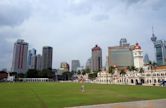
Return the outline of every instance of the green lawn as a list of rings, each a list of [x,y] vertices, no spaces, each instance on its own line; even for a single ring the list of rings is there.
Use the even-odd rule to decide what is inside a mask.
[[[134,86],[112,85],[87,84],[85,84],[85,89],[86,91],[84,93],[80,92],[80,84],[76,83],[0,83],[0,108],[57,108],[73,106],[87,105],[94,104],[112,103],[116,102],[133,101],[139,100],[156,99],[166,98],[166,88],[162,87],[152,87]]]

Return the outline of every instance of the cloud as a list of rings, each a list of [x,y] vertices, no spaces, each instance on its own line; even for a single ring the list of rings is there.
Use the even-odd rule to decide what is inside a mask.
[[[0,59],[1,57],[0,62],[1,66],[0,64],[0,69],[4,68],[8,68],[8,70],[11,66],[12,58],[13,51],[12,53],[13,49],[13,46],[16,39],[17,38],[21,37],[20,36],[18,32],[16,32],[18,31],[10,27],[3,27],[5,28],[0,28],[0,39],[1,37],[0,42],[0,50],[1,48],[0,55]]]
[[[0,35],[1,39],[0,48],[3,50],[0,54],[0,58],[7,58],[8,55],[12,55],[12,51],[14,42],[19,38],[23,39],[29,43],[29,48],[36,48],[38,53],[42,53],[42,47],[46,45],[54,46],[54,53],[53,68],[58,68],[61,61],[65,61],[69,62],[73,59],[80,59],[83,66],[86,61],[91,55],[91,48],[97,43],[103,50],[103,65],[105,61],[105,56],[108,55],[107,47],[110,46],[118,45],[121,37],[127,38],[128,42],[132,44],[136,42],[141,43],[142,47],[145,52],[150,54],[150,58],[154,59],[153,52],[154,52],[152,42],[150,41],[151,33],[151,29],[152,25],[154,25],[156,33],[159,39],[165,39],[165,35],[166,33],[165,29],[166,21],[165,16],[166,4],[165,0],[0,0]],[[0,62],[6,68],[11,61],[3,59]]]
[[[109,15],[103,14],[101,15],[97,15],[92,18],[93,19],[96,21],[102,21],[107,20],[111,17]]]
[[[4,0],[0,1],[0,27],[3,26],[13,26],[11,27],[17,26],[23,23],[24,21],[25,20],[29,18],[30,14],[30,9],[31,9],[28,4],[26,1],[26,3],[22,1],[21,3],[21,1],[17,1],[13,3],[12,0],[7,2],[3,2],[6,0],[2,1]]]

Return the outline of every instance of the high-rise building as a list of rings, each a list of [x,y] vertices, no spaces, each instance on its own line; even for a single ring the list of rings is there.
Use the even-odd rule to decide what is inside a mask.
[[[36,60],[36,49],[32,48],[34,49],[29,50],[28,53],[28,61],[27,59],[28,63],[28,69],[35,69],[36,62],[35,58]]]
[[[153,43],[156,50],[155,53],[157,65],[160,65],[158,66],[162,65],[166,65],[166,41],[164,40],[157,40],[157,38],[154,33],[153,28],[152,29],[152,35],[151,40]]]
[[[134,64],[133,60],[133,56],[132,51],[129,46],[112,46],[114,47],[109,47],[108,50],[108,64],[109,68],[111,66],[117,65],[115,66],[122,67],[133,66]]]
[[[76,72],[78,70],[76,69],[80,67],[80,61],[78,60],[72,60],[72,71]]]
[[[43,46],[42,58],[42,62],[43,60],[42,65],[42,69],[52,69],[52,60],[53,56],[52,58],[53,52],[53,48],[49,46],[45,46],[44,48]]]
[[[133,56],[134,66],[137,68],[142,68],[144,66],[143,57],[143,53],[142,55],[143,51],[141,50],[141,46],[137,43],[136,44],[134,47],[133,52]]]
[[[150,61],[149,58],[148,54],[145,54],[144,59],[144,64],[149,64]]]
[[[96,46],[92,48],[92,71],[101,71],[102,69],[102,50],[97,44]]]
[[[36,70],[42,70],[42,57],[39,53],[36,57]]]
[[[86,67],[84,68],[92,70],[92,60],[93,59],[89,58],[86,63]]]
[[[131,44],[127,43],[127,39],[125,38],[121,38],[119,44],[120,42],[120,46],[129,46]]]
[[[60,66],[61,70],[64,72],[68,72],[70,69],[70,67],[68,63],[66,62],[62,62]]]
[[[28,43],[27,42],[23,42],[25,41],[20,39],[18,40],[16,40],[18,41],[14,43],[13,55],[12,68],[13,73],[14,72],[21,73],[25,73],[27,70],[27,59],[28,47]]]

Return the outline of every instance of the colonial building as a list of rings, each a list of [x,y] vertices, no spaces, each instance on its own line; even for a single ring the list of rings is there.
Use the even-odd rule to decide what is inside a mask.
[[[116,70],[115,69],[115,73],[112,75],[105,71],[102,71],[98,73],[95,83],[106,84],[116,84],[133,85],[138,85],[153,86],[157,86],[161,85],[162,80],[163,81],[166,81],[166,67],[165,69],[161,68],[157,68],[157,69],[152,71],[150,70],[145,70],[144,74],[137,71],[127,71],[126,74],[121,74]]]

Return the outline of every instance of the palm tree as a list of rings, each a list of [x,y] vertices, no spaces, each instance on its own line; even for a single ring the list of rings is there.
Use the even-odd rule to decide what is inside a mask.
[[[124,69],[123,68],[120,72],[120,74],[125,75],[126,73]]]
[[[135,66],[131,66],[131,70],[134,71],[138,71],[138,70]]]
[[[131,72],[132,71],[131,66],[127,66],[127,69]]]
[[[144,69],[142,68],[140,68],[139,73],[144,73]]]
[[[154,62],[152,64],[154,70],[156,71],[156,68],[157,64],[158,63]]]
[[[115,67],[111,66],[109,68],[109,73],[111,73],[113,75],[115,71]]]
[[[149,61],[149,64],[151,72],[152,72],[152,70],[153,66],[151,61]]]

